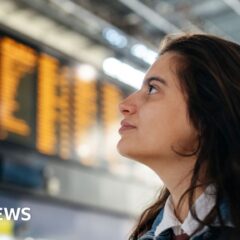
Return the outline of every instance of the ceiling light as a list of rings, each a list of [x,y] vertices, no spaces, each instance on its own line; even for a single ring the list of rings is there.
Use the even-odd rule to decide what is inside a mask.
[[[122,62],[115,58],[107,58],[103,63],[103,71],[108,75],[121,81],[126,84],[130,85],[130,86],[135,88],[138,89],[141,87],[143,79],[145,74],[141,71],[123,62]]]
[[[157,52],[154,51],[146,47],[145,45],[141,44],[135,44],[131,49],[131,53],[135,56],[141,59],[147,63],[151,65],[156,59],[157,57]]]
[[[86,64],[82,64],[78,66],[76,70],[77,74],[77,76],[78,76],[80,80],[88,82],[95,80],[97,76],[97,71],[92,65]]]
[[[112,28],[105,28],[103,31],[103,35],[106,40],[112,45],[119,48],[123,48],[127,46],[127,38],[122,34],[118,31]]]

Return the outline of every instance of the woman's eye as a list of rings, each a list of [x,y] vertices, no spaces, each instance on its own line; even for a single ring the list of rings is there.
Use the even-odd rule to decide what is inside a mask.
[[[156,86],[155,88],[154,86],[149,84],[148,87],[148,94],[150,94],[154,93],[154,90],[157,92]]]

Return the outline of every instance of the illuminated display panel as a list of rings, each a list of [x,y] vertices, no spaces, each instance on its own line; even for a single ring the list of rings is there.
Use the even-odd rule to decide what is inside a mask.
[[[24,42],[3,35],[0,39],[0,140],[29,147],[45,155],[55,156],[61,159],[76,161],[86,165],[98,167],[103,166],[114,170],[121,160],[116,152],[116,141],[119,136],[117,131],[119,127],[120,115],[118,108],[119,103],[127,93],[121,90],[120,86],[112,82],[106,80],[96,79],[84,79],[76,70],[77,62],[65,56],[50,54],[44,51],[36,44],[30,46]]]
[[[59,130],[59,154],[62,159],[70,159],[71,157],[72,145],[72,129],[71,124],[72,120],[71,91],[71,71],[68,66],[63,66],[61,70],[59,78],[59,89],[58,108]]]
[[[103,153],[103,158],[106,162],[106,165],[113,170],[118,166],[119,162],[119,157],[116,153],[116,146],[117,142],[120,114],[118,107],[119,102],[123,99],[121,90],[115,85],[111,83],[104,82],[101,89],[101,114],[103,130],[102,133]]]
[[[58,118],[57,111],[58,97],[56,93],[57,84],[58,76],[57,74],[58,70],[58,61],[54,58],[45,54],[41,54],[39,60],[39,65],[37,95],[37,120],[36,137],[37,135],[36,142],[36,147],[39,152],[51,155],[55,155],[57,147],[56,148],[57,140],[56,130],[57,116]]]
[[[79,158],[82,163],[88,165],[93,166],[91,165],[96,165],[97,158],[98,140],[97,132],[98,128],[97,123],[97,93],[96,82],[94,79],[90,81],[84,80],[77,76],[76,76],[74,84],[74,142],[75,152],[76,158]]]
[[[22,141],[28,144],[31,144],[33,136],[34,126],[33,122],[34,110],[34,74],[37,62],[37,56],[35,51],[31,48],[15,41],[10,38],[2,38],[0,41],[0,61],[1,65],[0,72],[0,81],[1,85],[0,90],[0,122],[1,126],[0,131],[0,139],[7,139],[18,142],[18,141]]]

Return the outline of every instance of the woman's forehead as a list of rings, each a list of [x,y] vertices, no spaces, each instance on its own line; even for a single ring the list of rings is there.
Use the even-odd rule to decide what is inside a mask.
[[[179,83],[177,75],[177,61],[179,60],[179,56],[175,53],[171,52],[167,52],[162,55],[159,56],[149,69],[146,74],[146,78],[148,78],[152,76],[157,76],[160,78],[164,79],[167,83],[169,85]]]

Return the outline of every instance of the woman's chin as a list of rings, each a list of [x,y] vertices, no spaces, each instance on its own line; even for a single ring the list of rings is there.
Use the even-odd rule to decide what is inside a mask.
[[[125,147],[122,145],[124,145],[121,141],[120,139],[119,142],[117,144],[117,149],[120,155],[123,155],[125,151]]]
[[[129,144],[128,144],[125,142],[121,140],[120,140],[117,145],[117,149],[120,155],[121,155],[128,158],[132,158],[132,154],[133,155],[130,147]]]
[[[123,144],[119,143],[117,146],[117,149],[120,155],[126,158],[139,162],[141,162],[139,154],[139,152],[132,148],[128,145]]]

